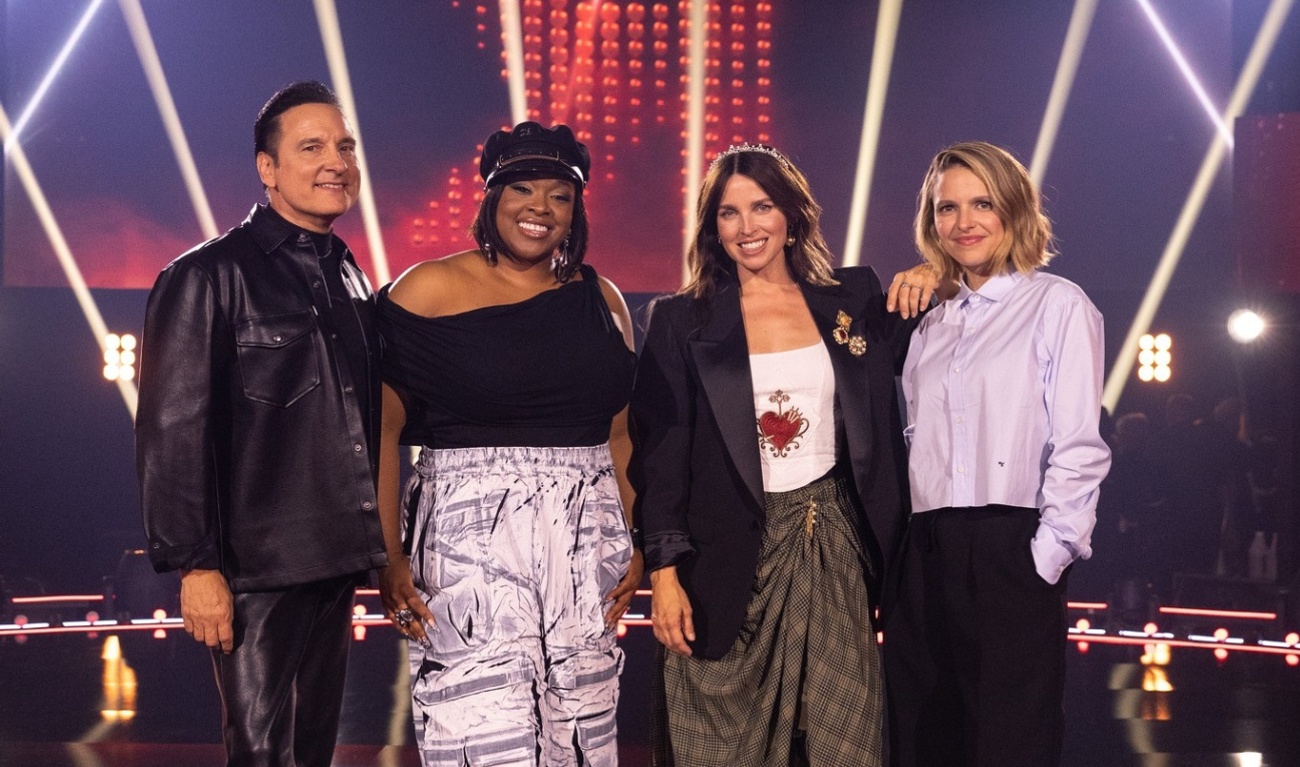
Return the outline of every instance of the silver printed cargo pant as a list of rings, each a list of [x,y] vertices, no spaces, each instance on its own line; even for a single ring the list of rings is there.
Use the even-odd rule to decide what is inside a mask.
[[[568,765],[612,766],[617,764],[615,716],[623,655],[603,621],[603,597],[619,583],[631,557],[631,544],[621,507],[608,445],[579,448],[473,448],[423,451],[406,493],[413,573],[437,624],[429,632],[432,648],[409,643],[416,736],[425,767]]]

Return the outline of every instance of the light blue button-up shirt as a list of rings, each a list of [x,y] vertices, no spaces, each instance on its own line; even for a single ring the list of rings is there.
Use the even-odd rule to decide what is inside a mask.
[[[914,333],[901,380],[907,407],[911,494],[914,513],[949,507],[978,507],[994,504],[1040,509],[1040,524],[1031,545],[1037,572],[1052,584],[1075,558],[1088,558],[1099,486],[1110,465],[1110,451],[1099,435],[1103,360],[1103,327],[1101,315],[1078,286],[1053,274],[1014,272],[993,277],[976,292],[962,284],[957,295],[929,312]]]

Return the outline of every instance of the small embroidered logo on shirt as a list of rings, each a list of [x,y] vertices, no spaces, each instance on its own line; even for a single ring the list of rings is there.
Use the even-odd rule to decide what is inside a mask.
[[[760,450],[767,450],[774,457],[784,457],[800,447],[799,438],[808,430],[809,422],[796,407],[786,411],[782,407],[783,403],[788,402],[791,398],[781,390],[777,390],[768,400],[777,406],[777,411],[766,411],[758,417],[757,422]]]

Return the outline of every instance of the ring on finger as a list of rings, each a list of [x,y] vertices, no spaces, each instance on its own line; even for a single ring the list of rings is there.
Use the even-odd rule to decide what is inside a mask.
[[[415,617],[413,611],[408,608],[403,608],[395,611],[393,618],[401,628],[406,628],[414,621]]]
[[[900,288],[905,288],[912,287],[912,286],[909,282],[905,281],[904,281],[900,284]]]

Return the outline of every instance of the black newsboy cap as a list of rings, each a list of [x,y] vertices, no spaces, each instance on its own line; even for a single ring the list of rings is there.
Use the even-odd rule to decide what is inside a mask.
[[[479,167],[486,188],[513,180],[544,178],[559,178],[574,182],[579,192],[586,185],[590,168],[590,158],[586,146],[577,141],[569,126],[561,125],[548,129],[535,122],[529,121],[518,124],[512,131],[501,130],[492,134],[485,143]]]

